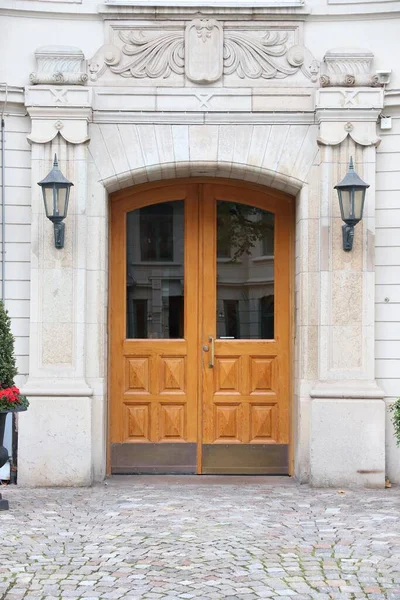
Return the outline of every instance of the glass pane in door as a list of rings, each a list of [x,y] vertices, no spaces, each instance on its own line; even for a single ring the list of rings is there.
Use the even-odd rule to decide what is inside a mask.
[[[250,205],[225,201],[217,201],[217,337],[221,339],[274,339],[274,214]]]
[[[184,338],[184,201],[174,201],[152,205],[132,211],[127,214],[127,253],[126,257],[127,265],[126,293],[127,301],[127,338],[156,339]]]

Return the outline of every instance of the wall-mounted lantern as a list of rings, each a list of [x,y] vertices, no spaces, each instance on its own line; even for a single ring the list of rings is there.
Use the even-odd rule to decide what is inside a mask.
[[[54,239],[56,248],[64,248],[64,243],[65,225],[62,221],[66,218],[67,214],[70,189],[73,183],[66,179],[58,167],[57,156],[55,155],[52,169],[46,177],[38,183],[42,190],[43,197],[46,215],[54,224]]]
[[[341,217],[345,224],[342,226],[343,240],[343,250],[348,251],[352,250],[354,234],[354,226],[362,219],[366,190],[370,186],[362,180],[354,170],[353,160],[350,157],[349,169],[343,180],[335,187],[338,193],[341,215]]]

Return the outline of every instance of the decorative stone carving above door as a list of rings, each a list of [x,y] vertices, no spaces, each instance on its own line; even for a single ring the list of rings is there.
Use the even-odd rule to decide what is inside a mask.
[[[109,24],[109,44],[103,45],[89,62],[89,81],[96,85],[132,85],[135,79],[135,84],[152,85],[157,81],[157,85],[172,86],[183,86],[186,80],[199,84],[212,84],[224,78],[224,84],[238,87],[260,85],[265,86],[266,80],[280,80],[290,78],[294,85],[316,85],[319,73],[319,64],[307,49],[299,43],[301,24],[288,22],[268,22],[249,25],[221,23],[214,19],[198,18],[187,23],[150,26],[149,24],[119,22]]]
[[[216,20],[204,19],[195,19],[187,25],[185,32],[185,68],[186,76],[192,81],[198,83],[211,83],[221,78],[223,71],[223,31],[221,26]]]

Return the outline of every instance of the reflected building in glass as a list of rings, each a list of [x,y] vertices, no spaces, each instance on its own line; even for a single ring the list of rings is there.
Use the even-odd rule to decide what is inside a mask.
[[[127,338],[139,338],[166,339],[184,338],[184,201],[175,201],[150,206],[135,210],[127,214]]]
[[[127,338],[173,339],[184,338],[184,204],[182,200],[153,205],[130,212],[127,216]],[[217,209],[217,337],[237,339],[274,339],[274,214],[249,205],[218,201]]]
[[[217,206],[217,338],[252,339],[274,339],[274,214],[249,205],[218,201]]]

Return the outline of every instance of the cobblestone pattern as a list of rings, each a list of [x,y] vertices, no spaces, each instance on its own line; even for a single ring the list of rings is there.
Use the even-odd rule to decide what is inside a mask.
[[[306,486],[299,486],[290,480],[257,478],[241,480],[237,478],[119,477],[90,489],[23,489],[9,486],[2,489],[10,504],[10,511],[0,513],[0,600],[98,600],[140,599],[157,600],[197,599],[254,600],[265,597],[279,600],[378,599],[400,599],[400,490],[395,488],[376,491],[313,490]]]

